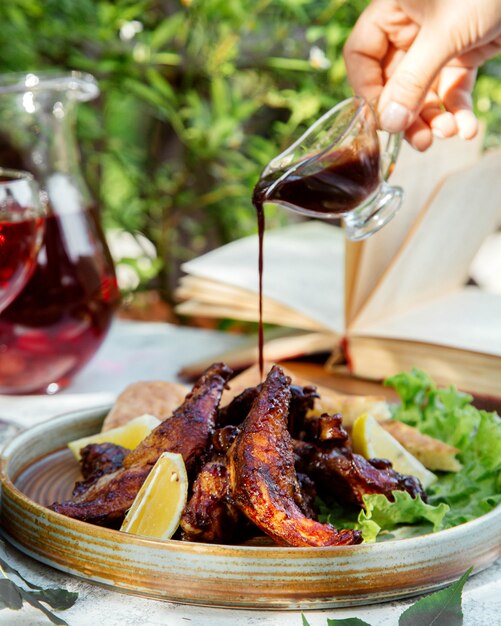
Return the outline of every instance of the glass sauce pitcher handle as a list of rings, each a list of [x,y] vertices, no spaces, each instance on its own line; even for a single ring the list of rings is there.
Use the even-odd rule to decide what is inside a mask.
[[[403,133],[388,133],[385,131],[377,131],[381,133],[380,138],[382,147],[381,150],[381,174],[386,181],[392,173],[401,147],[403,137]]]

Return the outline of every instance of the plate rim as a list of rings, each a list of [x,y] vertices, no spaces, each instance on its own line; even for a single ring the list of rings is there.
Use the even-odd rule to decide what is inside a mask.
[[[55,512],[28,497],[14,484],[17,477],[38,459],[48,456],[65,446],[55,447],[38,457],[33,458],[18,469],[16,476],[10,476],[8,472],[9,459],[19,450],[24,438],[59,428],[75,421],[84,422],[103,418],[108,405],[75,410],[64,413],[24,430],[13,438],[5,447],[0,458],[0,480],[3,500],[4,490],[24,508],[25,512],[45,519],[47,524],[54,528],[62,526],[70,531],[83,535],[88,539],[99,539],[110,544],[123,544],[130,549],[158,550],[160,554],[171,551],[179,555],[192,555],[202,558],[225,558],[263,561],[263,566],[279,559],[294,562],[307,561],[311,569],[329,565],[334,568],[352,555],[382,558],[394,549],[399,553],[428,550],[449,545],[455,545],[461,537],[482,535],[481,530],[487,527],[495,527],[501,533],[501,505],[477,518],[454,527],[416,537],[389,540],[382,542],[350,546],[294,547],[214,544],[173,540],[162,540],[138,536],[76,520]],[[394,592],[391,597],[379,598],[372,597],[363,601],[352,601],[347,604],[304,601],[300,606],[311,608],[346,606],[397,599],[424,592],[423,586],[420,591],[402,593]],[[59,564],[25,546],[26,553],[40,561],[81,577],[91,582],[100,582],[72,570],[71,566],[63,567]],[[489,546],[488,556],[474,568],[474,574],[492,565],[501,555],[501,541],[497,546]],[[256,605],[233,603],[226,606],[253,608],[289,608],[289,606],[268,604]],[[3,531],[5,538],[19,547],[20,541]],[[428,591],[444,586],[447,580],[434,584],[430,583]],[[111,585],[115,590],[135,593],[120,586]],[[196,603],[188,598],[181,602]],[[136,591],[142,595],[152,595],[141,591]],[[200,602],[206,606],[209,602]],[[224,606],[219,602],[216,606]]]
[[[198,542],[191,542],[171,539],[166,540],[144,537],[74,519],[51,510],[25,495],[14,483],[16,477],[12,478],[8,476],[6,472],[10,457],[7,453],[11,452],[10,448],[19,445],[18,441],[24,435],[34,434],[45,426],[53,425],[55,428],[59,422],[63,423],[79,417],[83,420],[97,417],[101,417],[101,412],[109,409],[111,405],[107,404],[95,407],[65,412],[26,429],[14,436],[0,453],[0,483],[2,487],[7,484],[10,491],[23,501],[36,510],[42,510],[49,518],[55,516],[55,520],[70,520],[77,525],[77,529],[96,528],[115,538],[133,537],[142,542],[158,545],[185,546],[191,549],[195,546],[204,549],[215,547],[221,549],[268,552],[275,550],[281,554],[289,550],[295,553],[306,553],[324,551],[337,553],[357,550],[397,544],[406,545],[410,548],[417,547],[425,540],[434,543],[438,541],[437,537],[452,536],[461,532],[456,529],[475,531],[476,527],[484,524],[501,517],[501,503],[490,511],[474,519],[446,529],[413,537],[390,539],[380,542],[343,546],[300,547],[272,545],[260,546]],[[19,470],[18,476],[37,460],[33,459]],[[65,448],[57,448],[42,456],[47,456]]]

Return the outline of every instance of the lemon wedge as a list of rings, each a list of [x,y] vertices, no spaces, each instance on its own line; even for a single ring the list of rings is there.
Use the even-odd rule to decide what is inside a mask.
[[[180,454],[165,452],[158,459],[138,493],[121,526],[122,531],[129,533],[166,540],[172,537],[179,524],[182,512],[187,502],[188,482],[184,461]]]
[[[436,475],[431,472],[390,434],[383,428],[371,414],[365,413],[357,417],[352,427],[352,443],[354,452],[361,455],[367,459],[376,458],[388,459],[396,471],[402,474],[416,476],[425,489],[437,479]]]
[[[135,448],[154,428],[160,424],[160,420],[153,415],[145,414],[133,419],[123,426],[72,441],[67,444],[70,449],[77,460],[80,460],[80,450],[88,444],[111,443],[119,445],[131,450]]]

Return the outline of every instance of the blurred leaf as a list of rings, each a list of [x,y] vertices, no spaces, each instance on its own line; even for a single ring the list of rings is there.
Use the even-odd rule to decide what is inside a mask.
[[[444,589],[426,596],[418,601],[401,614],[399,621],[399,626],[431,626],[435,624],[447,624],[447,626],[461,626],[463,623],[463,616],[461,603],[463,587],[472,571],[471,567],[459,580]]]
[[[18,610],[22,608],[23,600],[20,592],[14,582],[6,578],[0,580],[0,610],[6,608],[14,610]]]
[[[161,50],[165,44],[175,38],[185,22],[185,16],[180,12],[163,19],[156,28],[152,31],[152,35],[150,45],[153,50]]]
[[[0,570],[5,578],[0,579],[0,610],[6,608],[16,610],[21,610],[24,600],[46,615],[51,622],[63,626],[67,624],[64,620],[60,618],[44,606],[41,602],[45,603],[57,610],[62,610],[67,609],[74,605],[78,597],[78,593],[74,592],[70,592],[61,588],[53,588],[45,589],[27,580],[3,558],[0,558]],[[17,585],[14,581],[7,577],[7,573],[13,575],[22,581],[29,589],[25,589]],[[4,558],[6,555],[5,546],[4,542],[0,540],[0,553]]]
[[[145,276],[140,288],[159,288],[168,299],[179,275],[179,262],[226,242],[257,230],[251,199],[252,189],[266,163],[299,136],[321,114],[351,93],[342,56],[342,46],[368,0],[183,0],[174,3],[151,0],[5,0],[0,3],[2,34],[0,41],[0,71],[7,72],[45,68],[74,69],[93,73],[100,82],[101,98],[78,107],[78,135],[85,177],[102,208],[101,216],[106,227],[120,226],[134,233],[138,230],[154,243],[164,268],[153,278]],[[501,143],[501,104],[500,61],[495,59],[480,69],[474,95],[475,111],[489,125],[485,144],[492,146]],[[287,212],[271,207],[267,216],[269,226],[288,222]],[[318,47],[328,63],[316,67],[310,59],[312,45]]]

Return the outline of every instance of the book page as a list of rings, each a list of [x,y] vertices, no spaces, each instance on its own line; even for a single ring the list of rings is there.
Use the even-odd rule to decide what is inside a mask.
[[[363,331],[353,333],[357,336],[362,336],[423,342],[493,355],[501,356],[501,295],[485,292],[475,287],[465,287],[420,305],[405,313],[392,315],[367,326]]]
[[[267,335],[264,347],[264,360],[270,362],[277,362],[283,359],[299,358],[321,352],[326,352],[333,349],[339,340],[338,336],[328,332],[302,333],[297,332],[292,333],[282,331]],[[193,379],[201,375],[214,361],[223,362],[236,371],[253,366],[259,359],[258,347],[255,336],[246,338],[236,347],[213,356],[209,359],[203,359],[184,366],[180,373],[181,378]]]
[[[501,294],[501,230],[498,231],[488,236],[481,246],[472,262],[469,273],[475,284],[485,290]],[[501,218],[499,225],[501,228]]]
[[[495,229],[501,215],[501,150],[485,153],[472,167],[450,175],[438,188],[409,233],[406,241],[359,314],[351,325],[350,330],[366,330],[371,324],[394,314],[402,313],[417,305],[455,289],[465,283],[471,262],[487,235]]]
[[[404,142],[397,160],[395,169],[389,180],[390,185],[403,187],[404,193],[402,204],[398,213],[384,228],[363,242],[348,242],[348,247],[358,249],[357,257],[356,279],[348,301],[346,318],[348,327],[353,318],[359,313],[381,276],[390,264],[400,248],[409,230],[436,187],[448,174],[474,164],[479,157],[483,140],[483,133],[479,132],[478,136],[469,142],[456,137],[445,140],[435,140],[431,148],[424,153],[419,153]]]
[[[306,318],[314,321],[316,325],[340,334],[344,332],[344,235],[340,228],[318,221],[310,221],[264,232],[264,258],[263,287],[264,297],[287,306]],[[218,282],[254,293],[258,293],[258,237],[254,235],[230,243],[182,265],[183,271],[194,276]],[[258,320],[258,311],[256,306],[254,319]],[[203,314],[199,307],[198,314]]]
[[[176,306],[176,312],[182,315],[211,317],[220,319],[229,318],[250,321],[256,321],[256,313],[259,305],[257,293],[233,286],[229,286],[220,282],[189,275],[181,278],[180,283],[175,293],[177,299],[185,300]],[[319,330],[325,330],[324,326],[315,321],[302,315],[292,308],[277,302],[270,298],[264,298],[263,303],[263,322],[300,329]]]

